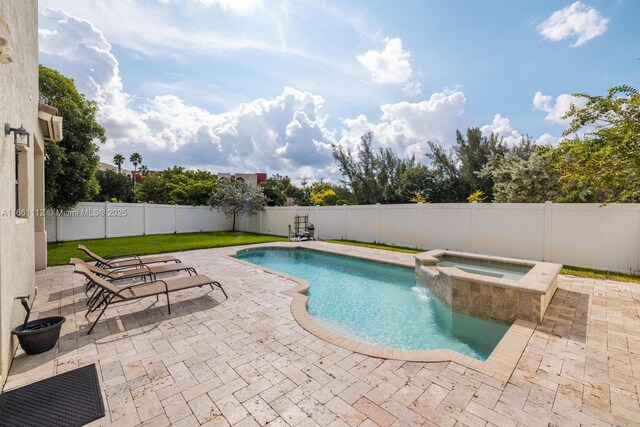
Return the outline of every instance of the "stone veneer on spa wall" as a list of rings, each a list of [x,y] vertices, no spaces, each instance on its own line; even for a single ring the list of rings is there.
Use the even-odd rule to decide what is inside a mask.
[[[512,322],[518,319],[536,322],[541,322],[548,305],[557,288],[557,277],[563,265],[550,263],[530,261],[441,250],[433,250],[415,255],[416,277],[437,297],[455,310],[486,318],[508,322]],[[445,256],[490,263],[497,265],[516,266],[530,268],[518,281],[465,272],[459,268],[438,266],[439,261]]]

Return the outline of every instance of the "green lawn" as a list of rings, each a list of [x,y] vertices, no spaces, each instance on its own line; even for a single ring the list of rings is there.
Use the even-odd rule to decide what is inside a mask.
[[[424,250],[418,250],[414,248],[386,245],[385,244],[369,243],[362,242],[350,240],[324,240],[327,242],[348,245],[365,247],[377,249],[391,250],[393,251],[409,253],[417,253],[424,252]]]
[[[596,270],[570,266],[564,266],[560,273],[564,275],[569,275],[607,280],[612,280],[624,282],[635,282],[640,283],[640,277],[616,272]],[[367,243],[349,240],[326,240],[329,242],[340,244],[359,246],[380,249],[409,253],[414,253],[425,252],[422,250],[418,250],[414,248],[402,247],[381,244],[373,243]]]
[[[138,236],[116,238],[81,240],[48,244],[48,266],[68,264],[70,257],[77,257],[86,260],[90,260],[84,253],[76,249],[78,244],[83,244],[99,255],[104,255],[116,253],[132,253],[143,255],[199,249],[282,241],[289,241],[283,237],[249,233],[224,231],[226,232],[205,232]]]

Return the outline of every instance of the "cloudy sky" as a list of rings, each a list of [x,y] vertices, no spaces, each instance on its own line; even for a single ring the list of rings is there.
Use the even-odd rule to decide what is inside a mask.
[[[604,94],[609,87],[621,84],[640,86],[640,31],[637,26],[640,4],[637,0],[534,1],[492,0],[485,1],[389,0],[336,1],[309,0],[39,0],[40,62],[74,79],[79,89],[100,105],[99,119],[107,131],[108,142],[100,147],[102,160],[110,162],[115,153],[140,152],[149,169],[161,169],[175,164],[221,172],[281,172],[295,178],[335,178],[336,170],[331,157],[331,144],[354,147],[363,133],[373,130],[377,144],[424,161],[428,140],[447,145],[454,144],[455,130],[477,125],[485,132],[497,132],[511,143],[525,133],[542,143],[555,143],[566,125],[561,118],[577,92]]]

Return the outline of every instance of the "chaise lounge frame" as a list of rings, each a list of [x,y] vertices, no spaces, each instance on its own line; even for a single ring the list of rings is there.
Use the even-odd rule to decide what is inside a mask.
[[[170,255],[161,255],[145,256],[141,257],[136,254],[130,253],[113,254],[102,257],[92,251],[85,246],[80,244],[76,247],[97,262],[96,266],[108,269],[127,267],[132,267],[146,264],[165,263],[170,262],[181,263],[180,260]]]
[[[156,280],[152,282],[145,282],[131,285],[120,288],[93,273],[86,267],[80,264],[75,264],[75,273],[81,274],[97,287],[100,289],[99,297],[90,305],[85,317],[87,317],[92,312],[104,306],[88,331],[87,335],[91,333],[98,322],[110,305],[118,303],[127,302],[151,296],[155,296],[158,301],[158,296],[162,294],[166,295],[168,312],[171,315],[171,310],[169,294],[172,292],[208,285],[213,290],[215,286],[222,291],[226,299],[229,299],[221,284],[205,275],[199,275],[163,280]]]

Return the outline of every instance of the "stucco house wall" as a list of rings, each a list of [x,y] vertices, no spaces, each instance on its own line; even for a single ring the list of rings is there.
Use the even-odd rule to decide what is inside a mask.
[[[15,179],[16,175],[14,135],[5,136],[4,128],[5,122],[16,128],[22,125],[31,135],[29,148],[24,148],[20,155],[20,208],[28,210],[44,208],[44,175],[43,171],[44,153],[43,137],[38,125],[38,27],[37,0],[1,0],[0,5],[0,17],[9,29],[8,34],[3,34],[9,39],[12,49],[12,62],[0,64],[0,384],[4,383],[17,342],[11,336],[11,329],[24,319],[24,310],[15,297],[29,294],[34,299],[36,259],[35,252],[36,231],[40,241],[38,254],[40,266],[46,263],[46,235],[44,231],[44,219],[30,214],[24,217],[15,217],[16,194]],[[43,246],[45,254],[41,254]]]

